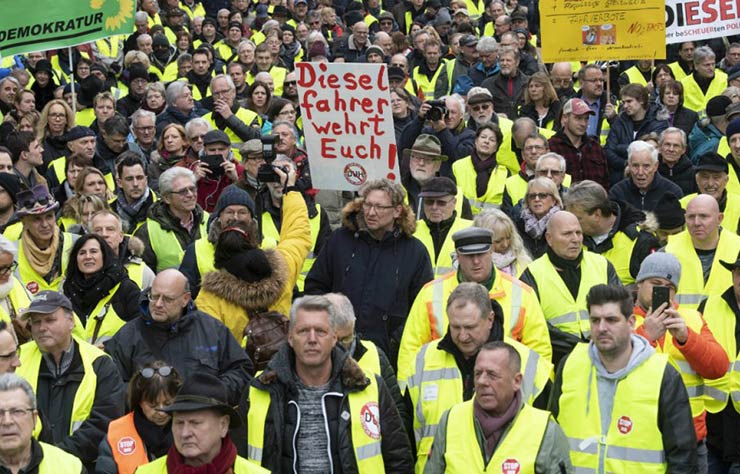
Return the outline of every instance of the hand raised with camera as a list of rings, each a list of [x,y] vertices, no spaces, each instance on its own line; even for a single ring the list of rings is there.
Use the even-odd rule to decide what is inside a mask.
[[[238,181],[239,177],[238,177],[236,165],[233,161],[225,161],[220,164],[224,171],[225,175],[233,182]]]
[[[211,171],[208,166],[208,164],[203,161],[199,160],[200,161],[195,162],[192,168],[192,170],[196,176],[196,181],[197,181],[209,175]]]

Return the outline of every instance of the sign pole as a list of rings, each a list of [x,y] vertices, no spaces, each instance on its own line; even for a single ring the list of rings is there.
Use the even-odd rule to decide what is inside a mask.
[[[69,62],[71,83],[72,99],[72,105],[73,115],[76,115],[76,88],[74,80],[75,78],[74,74],[73,57],[72,47],[69,45],[68,50]]]

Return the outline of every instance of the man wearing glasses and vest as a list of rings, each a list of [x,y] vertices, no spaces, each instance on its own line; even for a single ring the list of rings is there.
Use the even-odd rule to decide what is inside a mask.
[[[75,324],[71,303],[63,294],[52,291],[44,291],[37,294],[21,317],[28,322],[33,340],[21,346],[21,365],[15,372],[27,380],[38,397],[38,410],[46,415],[44,422],[48,421],[54,445],[78,457],[90,471],[93,467],[98,456],[98,446],[107,431],[108,423],[124,414],[125,387],[111,358],[99,349],[72,334]],[[41,430],[40,423],[35,429]]]
[[[545,320],[539,303],[532,289],[518,280],[502,272],[495,267],[492,260],[492,234],[490,230],[477,227],[469,227],[453,234],[458,269],[436,279],[424,286],[415,300],[406,323],[399,352],[398,369],[399,384],[404,391],[406,380],[412,375],[417,354],[424,344],[440,338],[447,332],[448,322],[446,311],[449,296],[457,286],[464,282],[480,283],[488,289],[490,298],[501,306],[503,313],[503,334],[521,343],[534,350],[545,360],[549,362],[552,355],[552,350]]]
[[[413,462],[407,436],[393,399],[381,377],[364,371],[337,343],[337,317],[332,303],[324,296],[306,296],[296,300],[291,309],[288,342],[275,354],[262,374],[253,379],[249,390],[248,435],[248,458],[275,472],[357,472],[362,473],[411,472]]]
[[[484,344],[496,341],[505,341],[515,349],[523,362],[524,370],[520,401],[530,404],[538,397],[548,382],[552,369],[552,364],[527,347],[504,335],[504,316],[500,304],[493,300],[484,286],[474,282],[463,282],[454,289],[447,300],[448,330],[444,337],[423,346],[416,357],[414,373],[407,380],[408,391],[413,407],[413,426],[417,449],[416,473],[423,471],[442,413],[455,404],[472,399],[474,387],[474,369],[476,357]]]
[[[588,293],[587,304],[592,342],[578,345],[564,361],[556,375],[550,401],[550,410],[563,428],[571,447],[571,460],[577,472],[612,473],[697,473],[697,447],[688,395],[680,375],[670,363],[668,355],[656,353],[646,339],[633,333],[635,322],[632,297],[624,287],[611,285],[595,285]]]

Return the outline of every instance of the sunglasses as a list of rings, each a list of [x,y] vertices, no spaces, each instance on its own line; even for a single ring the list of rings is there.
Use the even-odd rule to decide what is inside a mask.
[[[295,81],[285,81],[284,84],[284,86],[289,87],[296,86],[297,82]]]
[[[543,200],[549,197],[552,197],[552,194],[548,193],[530,193],[525,196],[529,200]]]
[[[173,368],[169,366],[165,366],[157,368],[145,368],[140,371],[141,376],[147,379],[151,379],[155,374],[159,374],[160,376],[165,378],[170,376],[173,372]]]
[[[33,208],[37,204],[44,206],[48,205],[50,201],[50,197],[44,197],[37,199],[32,196],[28,196],[19,202],[20,208]]]

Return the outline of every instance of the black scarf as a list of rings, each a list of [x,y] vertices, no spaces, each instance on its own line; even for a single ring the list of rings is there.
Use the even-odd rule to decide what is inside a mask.
[[[79,317],[83,325],[85,324],[90,312],[93,310],[100,300],[107,296],[111,289],[119,283],[124,278],[124,269],[119,263],[115,262],[88,278],[78,272],[72,277],[68,277],[64,284],[64,294],[69,297],[75,312]]]
[[[582,250],[574,260],[565,259],[559,256],[548,246],[547,254],[552,264],[558,269],[558,273],[566,285],[566,286],[575,300],[578,294],[578,290],[580,285],[581,271],[580,265],[583,257],[583,252]]]
[[[490,176],[492,171],[497,165],[496,155],[495,153],[490,157],[484,161],[479,158],[475,149],[473,149],[471,153],[471,160],[476,172],[476,193],[479,198],[485,194],[488,187]]]
[[[134,423],[136,430],[140,436],[145,446],[150,459],[156,459],[166,454],[173,442],[171,431],[170,423],[163,426],[159,426],[153,423],[146,418],[138,407],[134,407]]]

